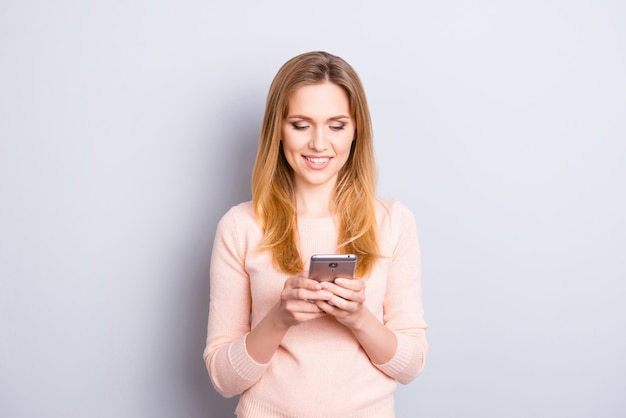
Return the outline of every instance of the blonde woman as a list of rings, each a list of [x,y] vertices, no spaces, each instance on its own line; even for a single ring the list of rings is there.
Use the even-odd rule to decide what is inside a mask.
[[[210,308],[204,360],[216,390],[227,398],[241,394],[236,412],[238,417],[333,417],[394,417],[393,395],[397,381],[406,385],[423,370],[427,348],[421,296],[420,253],[414,217],[407,208],[395,200],[378,198],[375,193],[376,174],[370,116],[363,87],[357,74],[345,60],[325,52],[310,52],[292,58],[281,67],[270,86],[252,179],[252,200],[229,209],[218,224],[212,255]],[[330,282],[320,282],[307,278],[308,263],[312,254],[352,253],[358,256],[355,278],[340,277]]]

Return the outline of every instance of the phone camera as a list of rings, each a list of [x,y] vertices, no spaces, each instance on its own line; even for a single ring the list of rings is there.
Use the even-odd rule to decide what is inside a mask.
[[[329,262],[329,267],[332,269],[336,268],[338,265],[338,263],[334,262],[330,263]]]

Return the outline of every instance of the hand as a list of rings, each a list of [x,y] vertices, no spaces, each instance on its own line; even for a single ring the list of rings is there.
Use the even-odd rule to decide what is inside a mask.
[[[297,325],[306,321],[322,317],[325,313],[316,303],[328,300],[333,297],[332,293],[322,288],[322,284],[305,276],[299,275],[290,277],[285,281],[283,289],[281,293],[278,309],[281,320],[286,326],[290,326]]]
[[[321,284],[302,275],[296,275],[288,278],[285,282],[278,301],[272,308],[250,332],[246,339],[246,348],[250,356],[256,361],[263,364],[268,363],[279,346],[286,333],[290,327],[306,321],[322,317],[327,314],[315,304],[321,301],[330,299],[333,295],[329,291],[322,289]]]
[[[365,299],[365,282],[361,279],[354,279],[338,278],[332,283],[325,282],[321,284],[323,290],[328,290],[333,295],[330,299],[317,301],[315,305],[325,312],[332,315],[341,323],[350,328],[355,328],[362,315]]]

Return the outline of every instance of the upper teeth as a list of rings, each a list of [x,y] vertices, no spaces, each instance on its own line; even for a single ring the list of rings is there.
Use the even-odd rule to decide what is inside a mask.
[[[327,162],[330,158],[328,157],[321,157],[317,158],[309,157],[304,157],[308,160],[314,163],[315,164],[322,164]]]

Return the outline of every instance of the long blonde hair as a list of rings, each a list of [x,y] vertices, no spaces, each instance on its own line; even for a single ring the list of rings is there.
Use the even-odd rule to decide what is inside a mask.
[[[371,121],[364,90],[359,77],[352,67],[343,59],[325,52],[318,51],[301,54],[287,61],[278,71],[269,89],[252,178],[252,196],[255,215],[265,233],[260,248],[269,250],[276,266],[286,273],[295,274],[303,270],[304,264],[299,251],[296,207],[294,189],[294,174],[284,155],[280,139],[283,120],[287,115],[290,95],[299,87],[330,81],[343,89],[348,97],[349,105],[356,128],[349,158],[339,173],[333,199],[339,230],[337,252],[357,254],[358,258],[356,273],[358,277],[367,277],[379,255],[375,209],[376,172]]]

